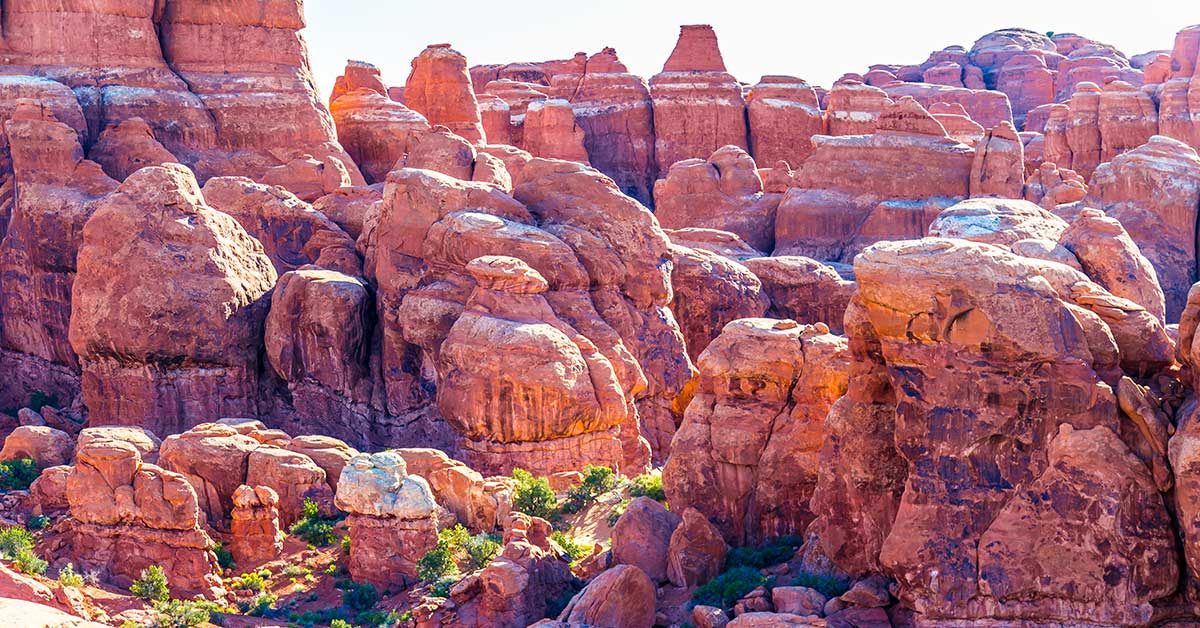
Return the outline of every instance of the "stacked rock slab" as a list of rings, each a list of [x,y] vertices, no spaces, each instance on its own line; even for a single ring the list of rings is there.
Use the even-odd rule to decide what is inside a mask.
[[[747,150],[748,144],[744,99],[741,86],[727,72],[717,44],[716,34],[710,25],[681,26],[680,38],[661,72],[650,79],[650,91],[653,102],[656,141],[655,152],[658,170],[665,173],[676,161],[705,157],[721,146],[734,145]]]
[[[98,439],[80,449],[77,462],[67,477],[66,491],[71,517],[67,534],[59,539],[63,546],[54,548],[53,556],[69,557],[79,570],[96,570],[105,574],[114,585],[126,587],[152,564],[162,567],[170,583],[172,593],[179,596],[214,595],[222,590],[216,557],[210,550],[214,542],[202,529],[196,493],[183,476],[143,462],[137,448],[128,443],[106,439]]]
[[[816,150],[795,175],[796,183],[784,196],[775,215],[775,255],[801,255],[821,261],[849,262],[868,244],[881,240],[921,237],[938,212],[968,196],[975,150],[948,138],[944,128],[914,100],[906,98],[886,106],[873,134],[835,137],[815,136]]]
[[[417,580],[416,562],[437,544],[436,504],[428,483],[420,476],[408,475],[404,459],[391,451],[377,454],[361,454],[352,458],[341,474],[335,499],[338,508],[351,514],[347,519],[351,551],[348,566],[349,573],[355,581],[371,583],[382,589],[402,588],[412,584]]]
[[[278,558],[283,549],[283,534],[280,528],[278,506],[279,496],[271,487],[261,486],[251,487],[243,485],[238,487],[233,496],[234,507],[231,526],[232,541],[229,548],[234,560],[245,568]]]
[[[556,95],[569,101],[574,111],[576,123],[584,130],[584,145],[591,165],[612,178],[623,192],[650,206],[652,202],[652,185],[658,174],[658,167],[654,157],[655,137],[652,100],[645,80],[630,73],[618,59],[615,50],[607,48],[588,58],[582,74],[559,74],[550,82]]]

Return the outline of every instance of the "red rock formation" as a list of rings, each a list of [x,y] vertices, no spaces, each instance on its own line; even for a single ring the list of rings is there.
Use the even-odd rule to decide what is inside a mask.
[[[672,585],[679,587],[700,586],[720,574],[723,570],[728,547],[717,528],[699,511],[693,508],[689,508],[682,511],[680,524],[671,535],[667,555],[667,575]]]
[[[972,387],[1010,391],[993,397],[1004,405],[1058,386],[1064,377],[1092,393],[1078,396],[1041,396],[1049,405],[1025,417],[1044,428],[1015,427],[1010,413],[992,403],[981,406],[970,430],[947,432],[933,422],[946,408],[962,409],[963,398],[953,381],[889,367],[881,384],[894,387],[894,397],[881,388],[871,395],[877,412],[890,413],[888,401],[896,402],[895,450],[908,461],[907,487],[898,505],[859,501],[863,487],[841,496],[830,491],[839,481],[819,487],[813,503],[823,516],[817,530],[829,556],[849,571],[873,569],[873,547],[881,547],[878,563],[901,583],[899,597],[928,618],[1001,617],[1013,620],[1084,613],[1111,621],[1147,621],[1150,601],[1169,594],[1175,587],[1173,567],[1151,572],[1144,567],[1174,560],[1167,515],[1148,470],[1119,438],[1115,398],[1092,368],[1094,354],[1073,310],[1036,277],[1040,272],[994,246],[930,239],[914,242],[877,244],[855,261],[864,323],[850,326],[852,337],[879,348],[855,356],[878,365],[950,363],[969,380]],[[1068,570],[1040,565],[1037,577],[1026,575],[1026,558],[1037,561],[1027,539],[1072,547],[1082,562]],[[1136,531],[1086,517],[1095,503],[1109,504],[1114,517],[1125,506],[1142,512]],[[1047,493],[1052,497],[1070,495],[1072,505],[1055,515],[1033,516],[1028,496]],[[860,450],[848,451],[834,440],[827,452],[830,468],[862,465]],[[870,529],[884,532],[883,545],[851,547],[844,542]],[[961,301],[947,311],[936,303],[951,275]],[[1056,528],[1068,538],[1045,533],[1045,517],[1062,517]],[[930,318],[924,332],[915,334],[902,322]],[[1015,318],[994,315],[1014,307],[1031,315]],[[1020,596],[1021,603],[999,603],[1001,591]],[[1115,576],[1103,577],[1110,560],[1122,565]],[[1020,365],[1034,359],[1046,372],[1033,372]],[[962,571],[946,571],[951,561],[966,562]],[[870,517],[871,527],[848,523]],[[986,345],[988,357],[979,362],[979,348]],[[983,476],[1005,478],[1003,483],[984,481]],[[978,457],[979,447],[988,447],[991,453]],[[896,473],[877,476],[895,482]],[[881,495],[894,499],[894,487]]]
[[[690,357],[695,360],[714,338],[718,336],[727,323],[740,318],[760,317],[765,314],[770,302],[761,292],[762,285],[758,278],[745,267],[737,262],[709,252],[672,244],[671,251],[674,256],[674,265],[671,276],[673,293],[672,310],[680,324]]]
[[[356,581],[371,583],[382,589],[410,586],[417,578],[417,561],[437,544],[436,506],[429,485],[419,476],[408,475],[402,458],[391,451],[378,454],[361,454],[352,459],[344,470],[339,481],[336,499],[339,508],[350,513],[347,523],[350,531],[350,555],[347,570]]]
[[[668,510],[660,503],[648,497],[642,496],[633,499],[612,530],[612,560],[614,565],[633,565],[655,582],[667,582],[667,568],[669,544],[673,533],[681,522],[680,516]]]
[[[216,557],[210,550],[214,542],[201,528],[196,493],[183,476],[143,462],[136,448],[125,442],[99,439],[80,449],[77,463],[68,475],[66,489],[71,516],[66,533],[60,537],[52,555],[69,557],[80,570],[97,570],[116,586],[126,587],[147,567],[158,564],[166,574],[173,594],[183,596],[200,595],[211,596],[222,591]]]
[[[369,186],[342,187],[332,193],[318,199],[312,203],[313,209],[323,214],[341,228],[352,238],[356,240],[362,232],[368,215],[373,213],[377,219],[382,201],[382,183]]]
[[[1010,198],[1018,198],[1022,196],[1024,181],[1024,147],[1011,123],[1005,121],[990,129],[976,148],[975,157],[971,168],[969,190],[970,196],[996,196]]]
[[[587,164],[589,160],[587,152],[584,147],[585,133],[582,127],[578,126],[570,103],[560,99],[550,99],[531,103],[526,112],[523,134],[523,148],[536,157],[541,157],[574,161]]]
[[[364,446],[370,442],[371,425],[363,406],[369,401],[372,382],[369,371],[372,309],[370,292],[362,280],[338,272],[312,268],[283,273],[273,292],[270,311],[266,319],[264,340],[267,360],[276,373],[286,382],[296,410],[295,417],[305,428],[336,436]]]
[[[571,102],[577,123],[584,131],[584,145],[592,165],[613,179],[623,192],[648,205],[652,202],[652,185],[658,174],[654,153],[655,142],[652,100],[645,80],[629,73],[617,58],[615,50],[607,48],[588,58],[581,74],[564,74],[556,76],[551,83],[556,95]]]
[[[1010,56],[999,68],[995,76],[995,89],[1006,94],[1010,99],[1013,110],[1014,121],[1028,130],[1030,128],[1029,113],[1055,100],[1055,73],[1047,67],[1047,58],[1041,51],[1032,50]]]
[[[1103,210],[1119,221],[1151,264],[1166,296],[1166,316],[1168,322],[1178,320],[1191,284],[1197,280],[1195,243],[1192,235],[1200,209],[1200,162],[1195,151],[1180,142],[1156,135],[1145,145],[1116,157],[1098,168],[1091,180],[1085,205]]]
[[[1128,299],[1143,307],[1160,321],[1165,321],[1165,306],[1164,295],[1153,266],[1145,257],[1119,221],[1098,210],[1084,208],[1061,237],[1061,243],[1077,257],[1087,275],[1114,295]]]
[[[673,509],[695,508],[713,521],[730,544],[743,545],[778,536],[799,533],[813,519],[807,503],[817,479],[824,416],[834,400],[845,391],[845,342],[822,332],[820,326],[800,326],[794,322],[765,319],[742,319],[729,324],[698,360],[701,373],[699,389],[672,444],[673,453],[664,470],[664,488]]]
[[[231,216],[254,238],[261,243],[265,253],[270,259],[278,275],[309,265],[313,265],[357,276],[362,271],[353,240],[334,223],[288,191],[263,185],[241,177],[218,177],[209,180],[202,189],[204,199],[211,207]]]
[[[683,26],[676,46],[661,72],[650,79],[650,92],[654,107],[655,153],[659,172],[667,171],[674,163],[686,159],[701,158],[726,145],[734,145],[744,149],[748,148],[745,105],[741,87],[734,78],[726,72],[714,32],[710,26]]]
[[[327,479],[325,468],[314,461],[303,441],[294,446],[287,434],[277,430],[267,430],[260,421],[230,419],[215,423],[203,423],[183,433],[170,436],[162,443],[160,458],[163,467],[183,475],[194,488],[199,498],[199,506],[208,524],[219,529],[228,529],[231,515],[235,508],[235,494],[239,486],[268,487],[279,496],[278,509],[282,525],[286,527],[299,518],[305,499],[313,499],[324,513],[331,513],[333,505],[333,488]],[[328,457],[318,456],[329,466]],[[345,449],[345,444],[328,438]]]
[[[983,127],[971,119],[961,104],[950,102],[932,103],[927,110],[945,129],[949,137],[975,148],[984,137],[985,131]]]
[[[1004,122],[1012,123],[1013,115],[1007,96],[1001,92],[989,90],[976,90],[918,83],[889,83],[882,88],[893,101],[909,95],[927,109],[935,103],[959,103],[971,118],[985,128],[991,128]]]
[[[797,256],[773,256],[748,259],[743,262],[748,270],[762,282],[762,291],[771,303],[766,315],[774,318],[791,319],[804,324],[825,323],[833,333],[842,334],[844,313],[856,288],[854,281],[841,276],[838,269],[809,258]]]
[[[816,93],[803,79],[787,76],[764,76],[751,90],[746,101],[751,150],[756,161],[766,164],[774,164],[783,161],[794,167],[800,165],[813,151],[811,136],[825,133],[825,124]]]
[[[490,144],[512,144],[512,122],[510,105],[498,96],[484,92],[477,92],[477,99],[481,117],[481,123]]]
[[[829,93],[827,103],[824,108],[826,112],[826,128],[829,135],[835,136],[868,134],[874,132],[880,115],[893,102],[883,90],[863,84],[859,81],[843,80],[835,84]]]
[[[879,240],[920,237],[938,212],[967,196],[975,151],[946,137],[945,129],[914,100],[905,99],[887,107],[873,135],[815,138],[816,151],[796,174],[796,185],[785,194],[776,214],[775,255],[801,255],[824,261],[848,262],[866,245]]]
[[[22,407],[36,390],[69,401],[78,395],[78,360],[66,339],[72,306],[70,296],[84,224],[95,209],[95,202],[117,186],[96,163],[84,160],[76,131],[61,122],[46,108],[25,99],[18,104],[5,125],[15,199],[0,253],[0,323],[5,371],[15,375],[15,381],[4,387],[6,403]],[[46,210],[52,203],[55,211]]]
[[[660,450],[665,450],[692,373],[675,320],[666,306],[671,296],[666,274],[667,241],[648,212],[596,171],[568,162],[534,159],[521,166],[515,199],[490,186],[466,183],[425,171],[403,170],[392,172],[375,241],[367,255],[380,289],[384,377],[392,408],[419,407],[423,389],[416,358],[444,365],[434,383],[442,412],[464,413],[447,419],[476,437],[505,431],[507,441],[473,440],[470,448],[483,458],[463,456],[474,468],[507,473],[519,455],[529,455],[531,468],[547,472],[577,468],[586,461],[557,447],[548,449],[539,440],[591,434],[595,453],[619,422],[624,467],[636,469],[645,462],[640,431]],[[490,344],[465,332],[477,325],[507,327],[535,321],[557,326],[583,344],[565,353],[551,347],[541,354],[548,366],[560,358],[582,367],[585,355],[600,376],[603,405],[592,391],[576,399],[583,404],[549,414],[534,405],[526,409],[529,425],[478,419],[478,413],[500,412],[501,405],[480,405],[477,396],[488,390],[495,375],[513,373],[511,365],[473,357],[475,351],[490,350]],[[493,289],[477,288],[480,302],[469,316],[463,313],[475,281],[465,267],[477,257],[501,254],[522,259],[538,279],[509,281],[496,274]],[[444,345],[456,320],[464,332],[454,336],[457,357],[448,362]],[[560,386],[531,372],[524,386]],[[543,287],[544,296],[519,293],[521,284]],[[481,303],[494,301],[505,308],[486,312]],[[528,310],[526,304],[549,303],[550,310]],[[579,395],[593,386],[579,379]],[[498,370],[489,374],[484,366],[492,362]],[[572,416],[593,418],[574,424]],[[463,373],[447,381],[447,373]],[[604,464],[614,462],[605,452]],[[617,381],[612,392],[603,389]]]
[[[486,478],[460,461],[449,458],[445,453],[435,449],[421,448],[406,448],[394,450],[404,458],[408,471],[427,480],[439,505],[453,513],[461,523],[471,529],[487,530],[502,529],[511,511],[515,481],[510,477],[492,477]]]
[[[654,583],[635,565],[618,565],[597,577],[569,602],[559,618],[559,622],[566,622],[568,626],[582,625],[591,626],[652,626],[655,620],[656,590]]]
[[[1196,113],[1200,111],[1200,49],[1196,42],[1200,39],[1200,24],[1183,29],[1177,34],[1170,64],[1171,71],[1169,80],[1163,83],[1158,96],[1160,133],[1181,141],[1200,151],[1200,126],[1195,119]]]
[[[70,341],[83,366],[83,395],[93,421],[103,424],[141,425],[163,435],[182,431],[203,416],[256,415],[258,355],[267,303],[263,298],[274,284],[277,276],[262,248],[233,218],[206,205],[196,180],[188,170],[176,165],[143,169],[127,179],[115,193],[103,200],[85,227],[78,258],[79,272],[73,287]]]
[[[743,149],[731,145],[719,148],[705,160],[689,159],[675,163],[666,176],[655,184],[655,214],[662,226],[673,229],[699,227],[731,232],[737,235],[757,250],[770,251],[774,248],[775,214],[781,198],[779,194],[765,194],[754,159]]]
[[[143,119],[134,117],[127,119],[105,130],[100,136],[89,152],[89,157],[100,165],[110,177],[122,181],[134,172],[144,167],[176,162],[177,158],[164,147],[156,138],[152,129]]]
[[[530,104],[548,99],[552,90],[548,87],[539,83],[529,83],[508,79],[501,79],[487,83],[483,88],[483,92],[499,97],[508,105],[509,117],[509,126],[508,133],[512,144],[518,147],[524,147],[523,133],[525,117]]]
[[[548,521],[513,512],[504,525],[504,546],[501,552],[484,570],[461,581],[450,591],[454,602],[453,614],[463,626],[495,626],[499,628],[523,628],[546,616],[550,604],[568,591],[572,577],[568,564],[560,558],[559,551],[548,538],[552,530]],[[419,621],[429,621],[437,615],[424,608],[418,608],[413,615]],[[601,604],[591,612],[602,612],[607,605]],[[447,617],[443,621],[448,624],[452,619]]]
[[[468,71],[465,57],[445,44],[436,44],[429,46],[412,61],[412,70],[405,83],[405,105],[424,116],[431,124],[444,126],[473,143],[486,144],[486,140],[476,98]]]
[[[466,266],[477,286],[439,349],[438,408],[463,439],[464,455],[471,466],[498,473],[517,465],[540,475],[577,468],[580,461],[617,468],[622,461],[620,427],[627,415],[627,403],[611,362],[567,322],[557,317],[543,294],[549,289],[545,279],[521,260],[503,257],[479,257]],[[540,402],[517,409],[507,401],[513,395],[519,399],[536,399]],[[496,352],[490,339],[503,337],[512,351]],[[494,388],[497,381],[505,382],[501,390]]]
[[[362,170],[363,176],[368,183],[381,183],[393,167],[415,144],[420,136],[431,129],[425,117],[402,104],[391,100],[386,94],[367,88],[358,88],[339,95],[331,101],[330,107],[340,141]]]
[[[242,484],[234,493],[231,529],[232,539],[229,549],[235,561],[245,569],[257,564],[278,558],[283,549],[283,534],[280,529],[278,508],[279,496],[272,488],[264,486],[250,487]]]
[[[1059,205],[1083,200],[1088,195],[1088,188],[1082,177],[1073,171],[1065,168],[1059,168],[1053,163],[1043,163],[1033,174],[1028,177],[1023,188],[1023,195],[1026,200],[1036,203],[1045,209],[1052,210]]]
[[[1113,81],[1106,84],[1100,98],[1098,117],[1101,139],[1101,162],[1111,161],[1119,155],[1141,146],[1157,133],[1158,119],[1155,106],[1150,96],[1136,87],[1124,81]]]
[[[8,461],[28,458],[33,460],[39,468],[44,468],[67,464],[72,461],[74,447],[70,435],[59,430],[45,426],[37,426],[21,425],[4,437],[3,447],[0,451],[0,461]]]

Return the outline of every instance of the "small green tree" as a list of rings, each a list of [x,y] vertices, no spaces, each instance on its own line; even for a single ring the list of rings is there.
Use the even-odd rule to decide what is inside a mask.
[[[513,469],[512,477],[517,481],[513,499],[513,508],[518,511],[533,516],[549,519],[554,518],[558,513],[558,506],[557,499],[546,478],[536,478],[529,472],[520,468]]]
[[[470,537],[465,546],[468,566],[472,570],[478,570],[488,566],[493,559],[499,554],[502,549],[500,538],[493,535],[479,534]]]
[[[0,491],[27,490],[40,473],[35,461],[29,457],[20,459],[8,460],[0,462]]]
[[[0,528],[0,557],[10,560],[14,560],[19,553],[24,550],[32,550],[34,546],[34,536],[26,529],[19,526],[12,526],[8,527]]]
[[[417,563],[417,575],[423,582],[433,582],[443,577],[457,572],[457,567],[450,549],[446,543],[439,541],[436,547],[425,554]]]
[[[131,584],[130,591],[133,595],[143,600],[164,602],[170,599],[168,580],[162,568],[157,565],[151,565],[140,573],[140,577]]]

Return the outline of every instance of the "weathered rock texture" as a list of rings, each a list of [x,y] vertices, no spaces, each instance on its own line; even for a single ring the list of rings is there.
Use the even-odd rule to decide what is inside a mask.
[[[70,557],[79,570],[97,570],[118,586],[127,587],[147,566],[158,565],[164,569],[174,595],[183,596],[201,595],[211,596],[222,591],[216,557],[210,550],[214,542],[202,529],[196,492],[183,476],[143,462],[137,449],[132,444],[99,438],[80,449],[77,462],[65,481],[71,516],[67,533],[59,537],[60,546],[54,548],[54,556]]]
[[[1009,620],[1085,617],[1097,622],[1138,623],[1150,620],[1150,603],[1175,591],[1175,552],[1170,520],[1149,468],[1135,453],[1142,437],[1125,437],[1115,396],[1101,374],[1109,371],[1091,320],[1058,293],[1049,269],[990,245],[934,238],[911,242],[879,243],[855,260],[859,290],[846,321],[855,355],[851,390],[827,420],[831,433],[822,453],[822,476],[812,503],[819,520],[815,528],[827,555],[848,572],[882,571],[900,581],[899,598],[929,619],[991,618]],[[871,484],[849,485],[846,478],[869,468]],[[1072,567],[1037,557],[1069,551]],[[969,403],[960,386],[985,393]],[[869,433],[881,420],[891,431]],[[953,376],[927,377],[930,367]],[[960,426],[950,417],[972,416]]]
[[[817,481],[824,420],[832,402],[845,392],[847,361],[845,341],[813,326],[802,326],[793,321],[753,318],[730,322],[697,360],[701,371],[699,389],[672,444],[673,453],[664,470],[664,487],[673,510],[695,508],[715,523],[728,542],[735,545],[752,545],[761,540],[802,532],[813,518],[807,502]]]
[[[268,292],[277,276],[260,243],[248,234],[233,218],[207,205],[192,173],[178,165],[146,168],[127,179],[116,193],[102,201],[85,227],[78,258],[79,271],[72,289],[70,340],[83,365],[83,395],[93,421],[110,424],[140,425],[160,434],[179,433],[204,417],[257,416],[259,355]]]

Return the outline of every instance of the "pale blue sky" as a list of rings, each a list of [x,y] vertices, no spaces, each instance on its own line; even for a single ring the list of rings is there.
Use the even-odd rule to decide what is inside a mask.
[[[1200,21],[1200,6],[1193,0],[1063,0],[991,2],[971,1],[796,0],[789,2],[691,0],[683,3],[652,0],[565,1],[559,0],[306,0],[307,37],[319,88],[325,96],[348,58],[359,59],[378,64],[388,84],[404,84],[411,60],[428,43],[449,42],[474,64],[567,58],[577,51],[593,52],[611,45],[631,71],[646,77],[658,72],[673,47],[681,24],[708,23],[715,27],[728,70],[742,81],[754,83],[763,74],[792,74],[826,86],[847,71],[864,71],[871,63],[918,63],[932,51],[955,43],[969,48],[977,37],[1002,27],[1019,26],[1040,31],[1075,32],[1116,46],[1130,55],[1172,46],[1175,31]]]

